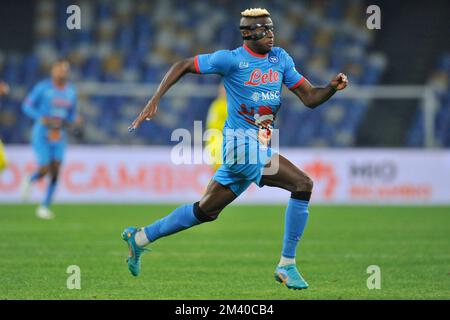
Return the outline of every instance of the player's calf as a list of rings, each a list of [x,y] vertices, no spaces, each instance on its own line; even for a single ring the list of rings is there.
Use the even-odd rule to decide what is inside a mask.
[[[222,208],[216,209],[210,208],[202,209],[200,206],[200,202],[196,202],[195,204],[194,202],[194,214],[197,219],[201,222],[210,222],[216,220],[222,210]]]
[[[22,201],[26,201],[25,202],[29,200],[32,184],[38,181],[44,177],[48,173],[50,169],[50,165],[46,165],[39,167],[32,175],[24,177],[21,183],[21,195]]]
[[[43,165],[45,166],[40,166],[36,172],[31,176],[31,182],[34,182],[42,178],[47,175],[50,171],[50,165]]]
[[[147,226],[139,229],[132,227],[125,229],[121,237],[128,243],[130,251],[128,263],[131,274],[136,275],[140,272],[140,250],[144,250],[144,246],[161,238],[187,229],[205,222],[213,221],[217,218],[222,209],[236,198],[236,195],[229,189],[212,180],[209,185],[205,194],[200,201],[193,204],[184,205],[177,208],[169,214]]]
[[[127,242],[129,251],[127,262],[128,264],[128,268],[132,275],[137,276],[139,275],[141,268],[141,254],[148,249],[144,248],[150,243],[155,241],[160,238],[180,231],[202,223],[212,221],[216,219],[220,211],[205,211],[201,209],[198,202],[193,204],[181,206],[168,215],[143,228],[127,227],[122,233],[122,239]]]

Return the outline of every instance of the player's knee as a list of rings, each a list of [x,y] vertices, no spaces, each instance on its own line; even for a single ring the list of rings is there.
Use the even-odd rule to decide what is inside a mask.
[[[58,180],[60,169],[59,165],[53,164],[50,167],[50,176],[52,181],[55,182]]]
[[[295,191],[298,192],[303,191],[312,192],[313,186],[313,181],[310,177],[306,175],[301,175],[303,176],[299,176],[295,181]]]
[[[52,173],[50,179],[51,183],[57,183],[57,182],[59,178],[59,174],[57,173]]]
[[[45,176],[50,170],[50,166],[48,165],[44,165],[46,166],[41,166],[38,170],[38,172],[40,176],[41,177]]]
[[[204,222],[209,222],[213,221],[217,219],[221,211],[222,210],[215,210],[200,208],[199,203],[200,202],[196,202],[195,204],[194,202],[194,214],[199,221]]]
[[[306,191],[310,191],[310,193],[313,189],[314,183],[312,179],[308,176],[306,176],[305,185]]]

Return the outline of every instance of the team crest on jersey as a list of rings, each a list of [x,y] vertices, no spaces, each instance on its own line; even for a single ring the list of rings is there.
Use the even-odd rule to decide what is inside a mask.
[[[246,61],[241,61],[239,64],[239,69],[244,69],[249,67],[249,63]]]
[[[270,63],[275,64],[279,62],[279,58],[278,57],[273,55],[274,56],[269,56],[268,60],[269,60]]]

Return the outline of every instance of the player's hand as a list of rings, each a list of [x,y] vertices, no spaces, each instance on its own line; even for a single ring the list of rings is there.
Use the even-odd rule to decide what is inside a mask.
[[[41,121],[41,125],[42,124],[45,126],[53,128],[61,128],[63,124],[63,123],[62,119],[49,117],[42,117],[40,121]]]
[[[151,120],[151,118],[153,118],[156,113],[157,109],[157,102],[153,100],[150,100],[145,107],[138,116],[128,128],[129,132],[136,130],[141,124],[144,120]]]
[[[348,84],[348,80],[346,75],[342,73],[339,73],[335,78],[331,80],[330,85],[336,90],[342,90],[346,88]]]
[[[9,88],[8,84],[2,81],[0,81],[0,96],[7,95],[9,92]]]

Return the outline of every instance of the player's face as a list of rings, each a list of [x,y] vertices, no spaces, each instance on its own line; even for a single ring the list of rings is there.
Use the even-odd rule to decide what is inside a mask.
[[[254,42],[255,47],[259,49],[258,51],[263,52],[270,52],[274,45],[274,34],[273,30],[267,30],[263,27],[261,27],[251,31],[246,31],[247,35],[255,34],[266,31],[266,36]],[[273,25],[271,18],[267,17],[261,17],[263,18],[251,19],[245,19],[241,21],[241,25],[249,25],[254,23],[264,25]]]
[[[263,38],[257,41],[261,47],[262,47],[268,52],[271,50],[274,45],[274,34],[273,30],[267,30],[263,27],[256,29],[255,32],[261,32],[266,31],[266,36]],[[273,25],[272,19],[268,18],[263,18],[263,20],[262,24],[267,25]]]
[[[54,64],[51,71],[51,75],[53,79],[54,80],[58,82],[65,82],[69,78],[70,72],[70,67],[68,62],[59,62]]]

